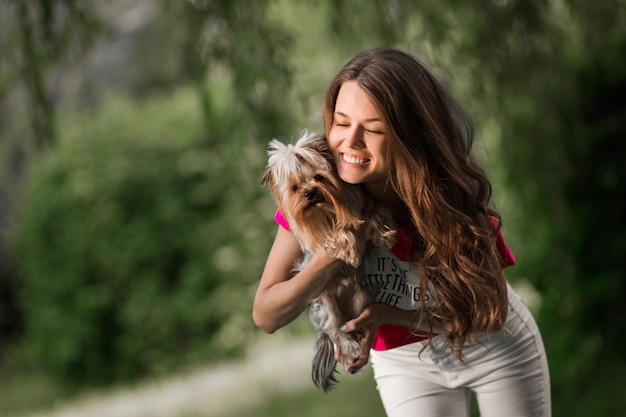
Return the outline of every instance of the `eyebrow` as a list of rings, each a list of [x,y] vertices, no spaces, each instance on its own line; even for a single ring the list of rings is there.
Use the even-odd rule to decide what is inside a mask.
[[[379,117],[375,117],[373,118],[366,119],[365,118],[364,123],[377,122],[382,122],[382,119],[378,118]],[[337,115],[342,116],[348,118],[350,118],[350,116],[342,112],[338,111],[337,111],[334,113],[336,117]]]

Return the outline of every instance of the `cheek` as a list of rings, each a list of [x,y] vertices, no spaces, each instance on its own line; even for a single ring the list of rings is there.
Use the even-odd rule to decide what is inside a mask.
[[[332,129],[327,138],[327,142],[330,150],[336,163],[340,162],[339,161],[340,156],[338,151],[339,145],[339,143],[335,138],[336,135],[333,135],[332,131]]]
[[[387,156],[386,149],[383,143],[382,143],[377,146],[370,147],[369,149],[372,154],[375,158],[377,165],[381,165],[382,166],[387,165]]]
[[[334,127],[332,128],[331,128],[327,136],[327,142],[330,148],[334,151],[337,147],[339,142],[337,138],[338,136],[336,131]]]

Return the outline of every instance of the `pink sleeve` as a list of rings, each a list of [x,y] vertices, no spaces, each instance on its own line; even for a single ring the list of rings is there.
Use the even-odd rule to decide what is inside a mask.
[[[496,247],[501,257],[503,268],[505,268],[516,264],[516,260],[513,254],[510,249],[507,245],[505,241],[501,229],[497,236],[496,243]],[[492,218],[492,224],[496,227],[499,225],[496,219]]]
[[[274,220],[287,231],[291,231],[290,228],[288,221],[286,220],[280,211],[281,210],[277,210],[274,217]]]
[[[505,242],[504,238],[501,231],[498,234],[496,243],[497,249],[502,259],[503,268],[505,268],[516,264],[516,261],[515,257]]]

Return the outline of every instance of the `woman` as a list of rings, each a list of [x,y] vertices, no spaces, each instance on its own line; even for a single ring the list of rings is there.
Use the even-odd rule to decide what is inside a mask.
[[[364,355],[347,369],[352,372],[362,368],[371,358],[378,389],[388,416],[469,416],[469,394],[474,391],[482,416],[550,416],[549,372],[541,337],[531,314],[507,283],[502,269],[515,262],[500,233],[500,217],[489,205],[491,184],[472,157],[473,125],[470,117],[436,78],[418,59],[401,51],[381,48],[362,52],[345,65],[329,85],[324,101],[325,132],[342,181],[362,185],[371,198],[392,208],[398,227],[398,243],[390,250],[372,247],[364,254],[361,268],[374,301],[361,315],[345,324],[346,333],[360,329],[367,336],[362,340]],[[302,254],[299,246],[278,212],[279,227],[255,297],[253,314],[256,325],[270,334],[295,319],[320,292],[341,263],[319,250],[304,269],[294,275],[292,265]]]

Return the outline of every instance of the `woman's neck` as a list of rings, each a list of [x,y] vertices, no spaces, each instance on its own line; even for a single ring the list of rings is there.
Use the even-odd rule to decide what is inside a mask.
[[[410,213],[406,204],[396,192],[390,184],[384,183],[382,184],[363,184],[364,187],[368,195],[377,203],[386,206],[393,212],[394,220],[400,225],[406,224],[410,217]]]

